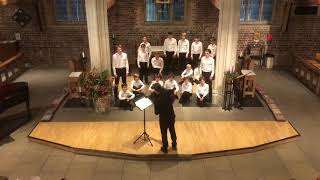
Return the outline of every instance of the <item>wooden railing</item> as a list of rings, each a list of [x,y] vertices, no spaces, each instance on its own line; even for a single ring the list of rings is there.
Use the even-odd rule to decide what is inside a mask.
[[[23,52],[20,50],[19,41],[13,40],[9,40],[11,41],[0,41],[0,83],[5,82],[9,82],[15,79],[16,78],[26,70],[26,59]]]
[[[292,71],[297,78],[298,79],[307,87],[318,96],[320,96],[320,62],[316,60],[308,60],[303,58],[299,56],[296,56],[292,67]]]

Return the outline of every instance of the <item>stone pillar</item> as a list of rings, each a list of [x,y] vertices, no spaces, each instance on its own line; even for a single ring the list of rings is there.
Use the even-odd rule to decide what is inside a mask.
[[[219,2],[220,9],[219,12],[219,22],[217,44],[217,59],[215,73],[215,79],[213,92],[214,94],[214,99],[216,103],[221,104],[223,100],[224,82],[224,72],[235,65],[236,60],[237,56],[238,32],[240,21],[240,0],[224,0]]]
[[[111,62],[110,57],[111,59],[110,51],[109,36],[108,21],[107,10],[108,4],[106,0],[86,0],[86,9],[87,25],[89,42],[91,69],[95,67],[98,71],[102,71],[108,69],[111,75]]]

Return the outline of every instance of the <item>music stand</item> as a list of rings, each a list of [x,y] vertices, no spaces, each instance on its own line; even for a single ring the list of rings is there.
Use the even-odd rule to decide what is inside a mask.
[[[152,147],[153,145],[149,137],[149,136],[146,131],[146,124],[145,113],[145,109],[146,109],[152,105],[152,101],[148,98],[144,97],[135,102],[136,106],[142,111],[143,111],[144,117],[144,121],[143,119],[144,125],[144,130],[142,134],[135,140],[133,144],[135,144],[139,139],[143,137],[144,142],[145,141],[149,141]]]

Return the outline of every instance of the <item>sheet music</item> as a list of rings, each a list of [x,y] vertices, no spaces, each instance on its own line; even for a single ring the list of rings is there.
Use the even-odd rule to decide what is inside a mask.
[[[71,72],[69,76],[71,79],[71,77],[76,78],[81,77],[79,76],[83,73],[81,72]]]
[[[241,70],[241,72],[243,75],[250,76],[257,75],[251,70]]]
[[[147,108],[152,105],[152,101],[148,98],[144,97],[145,98],[142,98],[139,100],[135,102],[136,106],[141,110],[143,110]]]

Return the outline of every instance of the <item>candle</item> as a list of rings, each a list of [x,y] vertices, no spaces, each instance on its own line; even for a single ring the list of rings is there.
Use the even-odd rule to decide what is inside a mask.
[[[85,55],[83,51],[81,54],[82,58],[85,58]]]

